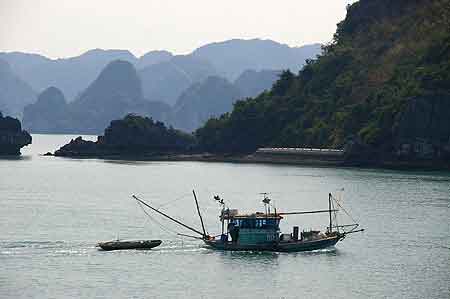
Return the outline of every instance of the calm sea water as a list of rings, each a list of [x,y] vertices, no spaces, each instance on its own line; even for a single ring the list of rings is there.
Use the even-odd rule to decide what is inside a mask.
[[[73,137],[61,135],[33,135],[33,145],[22,150],[22,158],[0,160],[0,298],[71,298],[75,297],[122,298],[433,298],[450,298],[450,173],[402,172],[384,170],[329,168],[221,163],[104,161],[95,159],[70,159],[39,156],[48,151],[53,151]],[[208,229],[212,233],[219,232],[218,217],[219,208],[211,197],[217,194],[224,198],[229,206],[245,211],[263,210],[260,192],[270,192],[279,211],[290,210],[326,209],[328,192],[342,196],[344,204],[367,231],[349,236],[333,249],[302,253],[237,253],[213,251],[202,247],[198,241],[177,236],[176,232],[190,233],[152,213],[149,218],[130,197],[133,193],[192,226],[200,227],[191,192],[196,190]],[[150,251],[131,251],[103,252],[95,248],[97,241],[113,239],[118,236],[122,239],[163,239],[163,245]],[[288,233],[295,224],[304,229],[327,227],[327,215],[289,216],[281,228]]]

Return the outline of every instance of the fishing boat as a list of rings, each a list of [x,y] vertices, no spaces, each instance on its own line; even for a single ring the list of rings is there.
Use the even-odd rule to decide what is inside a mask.
[[[140,249],[150,249],[158,246],[163,242],[160,240],[113,240],[111,241],[101,242],[97,245],[102,249],[107,251],[116,250]]]
[[[247,214],[240,214],[238,210],[227,208],[224,200],[218,196],[214,196],[214,200],[221,206],[221,212],[219,218],[221,225],[221,233],[217,235],[211,235],[207,233],[200,210],[195,191],[193,191],[194,198],[202,229],[202,231],[189,226],[159,210],[133,195],[133,198],[150,209],[199,235],[199,236],[188,235],[179,233],[179,235],[190,237],[202,240],[206,247],[219,250],[238,251],[260,251],[291,252],[308,251],[322,249],[334,246],[348,235],[353,233],[365,231],[358,228],[359,224],[355,222],[350,224],[337,225],[337,211],[342,210],[351,218],[350,214],[345,210],[340,202],[330,193],[328,197],[328,209],[324,210],[303,211],[297,212],[277,212],[276,208],[272,205],[271,200],[266,193],[262,193],[263,196],[264,212],[258,212]],[[317,214],[320,213],[327,213],[329,217],[329,222],[325,231],[316,230],[300,231],[299,226],[294,226],[291,233],[282,233],[280,230],[280,222],[286,217],[290,215],[298,215]]]

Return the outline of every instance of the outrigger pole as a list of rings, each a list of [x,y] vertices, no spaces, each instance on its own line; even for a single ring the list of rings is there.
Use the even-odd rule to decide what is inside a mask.
[[[282,212],[276,214],[278,215],[296,215],[307,214],[324,213],[329,213],[330,211],[329,209],[325,210],[321,210],[311,211],[291,212]],[[339,210],[334,209],[330,212],[336,212]]]
[[[203,232],[203,237],[205,237],[206,239],[207,236],[204,224],[200,211],[198,202],[195,191],[193,190],[192,190],[196,205],[198,214],[200,219]]]
[[[132,195],[133,198],[139,202],[143,204],[149,208],[167,218],[184,227],[202,236],[206,236],[203,233],[183,223],[178,220],[173,218],[162,212],[157,209],[154,208],[145,202],[138,198],[134,195]]]

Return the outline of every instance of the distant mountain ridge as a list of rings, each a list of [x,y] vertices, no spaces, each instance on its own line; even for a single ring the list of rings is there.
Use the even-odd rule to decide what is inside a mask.
[[[200,83],[194,84],[190,87],[179,97],[177,102],[173,108],[172,116],[169,122],[177,128],[190,132],[194,131],[210,118],[231,111],[233,103],[242,97],[241,91],[226,79],[221,77],[211,76]]]
[[[293,47],[270,40],[256,39],[247,40],[239,39],[233,39],[225,41],[207,44],[193,51],[192,55],[211,62],[214,67],[223,72],[226,78],[233,81],[246,70],[250,69],[258,71],[266,69],[278,70],[283,69],[289,69],[294,72],[299,71],[304,64],[306,59],[315,58],[321,51],[321,44],[315,44],[307,45],[300,47]]]
[[[36,102],[25,107],[23,120],[22,120],[24,127],[33,133],[44,133],[53,132],[64,133],[70,125],[70,119],[68,116],[68,106],[65,98],[62,92],[58,89],[54,87],[50,87],[40,93]]]
[[[262,70],[258,71],[252,70],[246,70],[234,81],[234,85],[239,89],[241,93],[243,98],[254,97],[258,95],[263,91],[271,88],[273,84],[279,77],[281,70]]]
[[[35,133],[77,133],[96,134],[102,131],[112,119],[120,118],[130,113],[137,113],[150,116],[156,119],[165,119],[165,114],[169,114],[170,106],[160,102],[151,102],[144,99],[141,84],[135,68],[129,61],[117,60],[107,65],[100,74],[76,100],[70,103],[66,103],[62,92],[55,87],[51,87],[40,94],[37,102],[26,107],[24,113],[24,127]]]
[[[56,59],[50,59],[42,55],[17,52],[0,52],[0,58],[9,63],[14,73],[21,79],[30,85],[32,89],[39,93],[51,86],[56,87],[62,91],[69,102],[75,100],[79,95],[100,73],[107,64],[115,60],[122,60],[130,62],[137,68],[142,79],[145,97],[151,100],[164,101],[173,105],[177,98],[187,87],[212,75],[220,75],[232,82],[245,70],[252,69],[257,71],[265,69],[290,69],[297,72],[304,64],[305,59],[314,58],[321,50],[319,44],[308,45],[300,47],[292,47],[269,40],[253,39],[249,40],[236,39],[222,42],[207,44],[186,55],[174,55],[167,51],[151,51],[138,58],[127,50],[111,50],[93,49],[75,57]],[[182,77],[184,71],[192,76],[189,70],[195,70],[194,65],[185,65],[189,61],[197,61],[200,72],[204,70],[204,74],[196,74],[188,85],[186,79]],[[158,77],[157,73],[149,74],[149,69],[166,74]],[[179,81],[179,86],[174,83],[167,82],[165,78]],[[177,74],[174,65],[183,71]],[[166,97],[166,92],[173,92]]]
[[[13,72],[9,64],[5,60],[0,59],[0,113],[1,111],[5,114],[11,115],[15,117],[21,117],[23,109],[26,105],[31,103],[35,101],[36,95],[33,89],[25,82],[16,76]]]
[[[189,86],[178,98],[173,107],[161,102],[144,100],[142,84],[133,65],[126,61],[116,60],[107,65],[93,83],[74,101],[68,103],[62,91],[55,87],[51,87],[43,91],[39,96],[37,102],[25,107],[23,121],[24,127],[34,133],[99,133],[110,120],[123,117],[131,112],[145,116],[150,116],[159,121],[163,121],[176,128],[191,132],[198,128],[209,118],[230,111],[236,101],[247,96],[256,95],[265,90],[270,88],[278,76],[279,71],[247,71],[233,83],[222,77],[216,76],[210,76]]]
[[[167,51],[152,51],[138,58],[127,50],[108,50],[94,49],[76,57],[52,60],[39,55],[19,53],[0,53],[0,58],[8,59],[16,72],[29,79],[40,93],[38,101],[24,110],[24,127],[35,133],[99,133],[111,120],[123,117],[128,113],[135,113],[145,116],[150,116],[182,130],[193,131],[203,124],[206,119],[230,111],[235,101],[242,98],[253,97],[272,86],[283,68],[300,69],[307,58],[312,58],[320,52],[320,46],[316,45],[294,48],[268,40],[233,40],[206,45],[187,55],[174,55]],[[35,96],[29,101],[17,107],[20,111],[25,105],[34,102]]]
[[[161,101],[171,105],[175,104],[178,98],[187,88],[193,84],[200,82],[210,76],[218,75],[219,73],[208,61],[188,55],[177,55],[168,60],[145,67],[138,72],[142,82],[144,95],[148,100],[157,101]]]
[[[281,71],[267,70],[258,71],[250,70],[244,71],[232,84],[228,79],[218,76],[211,76],[200,82],[193,84],[180,95],[176,103],[172,108],[172,112],[167,122],[176,128],[190,132],[194,131],[205,123],[210,117],[217,117],[232,110],[234,103],[238,100],[256,96],[265,91],[270,89],[281,73]]]
[[[35,90],[40,92],[49,87],[54,86],[62,90],[69,101],[74,100],[79,94],[83,90],[99,75],[101,70],[110,62],[116,60],[123,60],[139,66],[144,67],[150,64],[160,62],[171,58],[171,53],[161,53],[157,51],[152,51],[142,56],[142,60],[137,58],[130,52],[126,50],[110,50],[94,49],[86,52],[79,56],[69,58],[57,59],[50,59],[40,55],[16,52],[6,53],[0,53],[0,58],[8,62],[15,73]]]

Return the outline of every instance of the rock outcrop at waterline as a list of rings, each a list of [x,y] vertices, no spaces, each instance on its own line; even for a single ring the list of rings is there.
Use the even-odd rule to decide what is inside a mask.
[[[20,155],[20,149],[26,145],[31,144],[32,138],[30,134],[22,129],[20,121],[14,118],[10,117],[4,117],[0,111],[0,155]]]
[[[171,128],[167,128],[162,122],[154,121],[150,118],[130,114],[120,120],[113,120],[105,130],[104,135],[98,137],[96,142],[84,140],[80,137],[72,140],[55,152],[55,156],[78,157],[112,157],[135,156],[147,156],[183,153],[188,152],[193,148],[195,140],[193,136]]]

